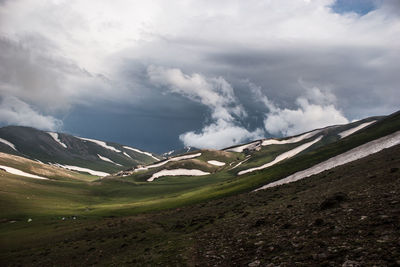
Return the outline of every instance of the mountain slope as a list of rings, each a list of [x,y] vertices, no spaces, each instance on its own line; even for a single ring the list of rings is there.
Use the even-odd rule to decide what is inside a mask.
[[[5,222],[0,225],[0,239],[8,242],[0,242],[0,263],[5,266],[23,265],[50,266],[78,266],[82,265],[133,266],[281,266],[397,266],[400,259],[399,239],[400,167],[400,146],[395,146],[365,158],[343,165],[301,181],[252,193],[246,193],[179,208],[126,217],[110,217],[99,220],[80,217],[56,218],[45,223],[34,217],[32,222]]]
[[[209,150],[200,150],[147,165],[128,169],[118,166],[122,170],[104,178],[92,182],[80,181],[49,181],[24,178],[25,183],[17,185],[11,181],[22,178],[4,173],[10,183],[6,187],[7,191],[0,192],[0,198],[5,201],[19,203],[17,207],[8,209],[6,204],[2,217],[10,219],[24,218],[35,215],[45,216],[52,214],[95,216],[124,215],[145,211],[170,208],[251,191],[301,171],[367,143],[400,130],[400,112],[385,117],[368,119],[348,125],[334,126],[305,133],[298,136],[280,139],[252,141],[253,150],[247,147],[240,152]],[[66,187],[70,190],[77,190],[73,205],[63,205],[63,209],[53,205],[55,196],[60,203],[70,203],[69,194],[50,195],[45,193],[49,185],[53,192],[63,192]],[[124,154],[110,150],[115,149],[122,151],[123,147],[110,143],[100,145],[91,141],[70,137],[72,141],[78,140],[80,146],[91,145],[95,150],[109,145],[114,148],[103,148],[111,153]],[[29,192],[35,195],[42,195],[40,202],[18,195],[9,194],[8,191]],[[339,134],[374,120],[375,122],[343,138]],[[61,134],[58,140],[67,146],[71,146],[70,141]],[[104,164],[113,165],[119,161],[111,156],[103,155],[115,163],[107,162],[100,159]],[[47,132],[46,137],[63,149]],[[255,169],[257,170],[240,173],[240,171]],[[41,209],[32,209],[33,205]],[[18,144],[14,145],[18,150]],[[9,149],[15,150],[8,145]],[[9,166],[5,163],[0,165]]]
[[[136,181],[143,181],[147,180],[153,182],[154,174],[159,179],[163,179],[163,174],[179,176],[187,175],[192,171],[194,175],[198,175],[229,176],[234,177],[259,171],[274,166],[274,165],[319,149],[331,144],[339,143],[343,140],[359,133],[367,130],[380,122],[385,117],[373,117],[345,125],[337,125],[315,130],[292,137],[280,139],[269,139],[257,140],[249,143],[227,148],[221,151],[200,150],[177,157],[173,157],[169,160],[143,167],[135,168],[119,173],[125,176],[130,176]],[[197,155],[196,159],[189,157],[192,155]],[[224,157],[220,156],[224,153]]]
[[[33,160],[37,160],[41,162],[55,164],[59,166],[69,166],[69,168],[79,170],[77,167],[109,173],[115,172],[126,168],[143,164],[151,163],[159,159],[150,153],[126,146],[120,144],[73,136],[67,134],[41,131],[30,127],[9,126],[0,128],[0,152],[3,152],[25,157]]]
[[[400,112],[385,117],[371,118],[347,125],[331,126],[287,138],[258,140],[221,151],[215,150],[200,150],[124,170],[101,179],[9,154],[0,153],[0,265],[103,265],[187,265],[196,266],[217,265],[230,266],[235,265],[260,266],[269,264],[290,266],[339,265],[395,265],[400,254],[397,244],[399,239],[398,231],[399,175]],[[87,147],[105,164],[117,165],[118,159],[112,155],[124,155],[124,147],[118,144],[45,133],[34,140],[42,138],[63,149],[75,146]],[[0,141],[9,152],[20,153],[18,142],[3,134]],[[285,179],[315,169],[324,171],[310,177],[287,184]],[[342,166],[336,166],[338,159],[345,159]],[[46,178],[28,177],[26,173]],[[109,155],[99,154],[99,148],[104,153],[111,151]],[[42,151],[48,147],[40,141]],[[14,174],[10,168],[22,171]],[[253,192],[261,187],[266,189]]]

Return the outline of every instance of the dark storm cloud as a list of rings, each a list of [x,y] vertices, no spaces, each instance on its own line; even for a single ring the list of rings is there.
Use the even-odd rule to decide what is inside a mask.
[[[214,53],[207,56],[207,60],[221,66],[221,69],[228,68],[231,76],[235,77],[232,81],[243,79],[248,79],[257,84],[262,86],[266,94],[273,99],[279,99],[281,103],[290,102],[302,94],[302,89],[299,85],[299,79],[310,82],[321,87],[327,87],[340,99],[339,106],[346,111],[347,115],[351,117],[358,117],[363,113],[356,109],[358,105],[363,107],[367,105],[385,107],[396,106],[396,100],[390,97],[400,83],[399,72],[400,49],[387,49],[379,47],[356,47],[350,46],[320,47],[316,45],[300,46],[294,48],[278,48],[274,50],[259,51],[239,50],[230,52]],[[238,94],[247,94],[247,87],[237,85]],[[376,112],[391,112],[390,108],[382,111],[373,110],[367,115],[372,115]]]
[[[398,109],[399,90],[400,28],[398,1],[373,1],[374,8],[366,7],[366,2],[356,1],[350,6],[348,1],[321,0],[317,1],[230,1],[169,1],[134,2],[120,0],[112,1],[30,1],[16,0],[0,6],[0,30],[2,37],[0,41],[0,96],[17,98],[42,115],[64,117],[64,129],[88,129],[79,117],[79,110],[90,108],[93,112],[86,112],[87,121],[105,113],[103,123],[126,128],[133,138],[149,138],[161,143],[162,135],[175,136],[174,143],[179,136],[194,137],[185,139],[188,145],[195,139],[201,139],[207,144],[220,138],[211,134],[227,132],[248,136],[263,135],[257,130],[264,128],[283,133],[303,130],[305,125],[319,126],[373,115],[389,113]],[[308,117],[312,110],[318,110],[328,119],[338,114],[339,121]],[[298,122],[290,129],[283,129],[294,120],[290,114],[302,114],[308,121]],[[181,121],[180,126],[158,128],[154,125],[164,125],[162,119]],[[334,12],[333,5],[338,5],[344,10],[365,10],[361,12]],[[222,87],[229,88],[230,101],[224,103]],[[103,126],[90,125],[92,133],[101,132]],[[273,118],[277,125],[264,125],[269,117]],[[145,133],[135,135],[135,129],[150,129]],[[150,65],[159,72],[157,78],[149,70]],[[180,75],[160,75],[174,71]],[[123,120],[116,119],[126,113]]]
[[[18,107],[28,107],[32,111],[27,114],[49,113],[49,116],[42,117],[48,119],[48,123],[38,123],[36,127],[44,129],[59,129],[62,124],[59,120],[53,117],[63,112],[67,111],[75,105],[91,105],[95,102],[114,100],[123,98],[128,95],[114,95],[113,89],[118,87],[102,74],[93,74],[81,68],[72,61],[58,55],[59,51],[58,47],[49,40],[39,35],[26,35],[17,41],[4,37],[0,37],[0,97],[4,99],[16,99],[11,103],[18,103],[18,105],[10,106],[12,105],[3,106],[2,112],[5,113],[4,108],[13,109],[18,109]],[[15,113],[7,120],[2,120],[1,122],[9,124],[26,125],[29,118],[22,119],[23,113]],[[36,119],[32,119],[32,123],[28,126],[35,126]]]

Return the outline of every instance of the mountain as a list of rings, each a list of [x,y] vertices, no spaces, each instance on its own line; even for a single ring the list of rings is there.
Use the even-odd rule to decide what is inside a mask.
[[[120,170],[139,165],[151,163],[159,160],[156,156],[150,153],[134,148],[115,143],[74,136],[68,134],[43,131],[28,127],[14,126],[0,127],[0,152],[12,154],[20,156],[40,162],[59,166],[79,171],[88,172],[94,175],[103,176]]]
[[[153,181],[157,179],[169,176],[188,176],[227,175],[234,177],[249,174],[257,173],[264,169],[268,169],[278,163],[286,161],[325,147],[330,144],[338,144],[357,133],[365,131],[374,125],[379,123],[385,117],[373,117],[344,125],[337,125],[315,130],[291,137],[278,139],[272,138],[268,139],[256,140],[249,143],[226,148],[220,151],[216,150],[197,150],[167,159],[157,163],[130,169],[116,175],[119,176],[129,177],[134,181]]]
[[[400,111],[388,116],[374,117],[344,125],[336,125],[314,130],[291,137],[262,139],[220,150],[203,149],[130,168],[122,168],[102,179],[87,174],[70,171],[22,157],[27,151],[13,153],[21,148],[16,139],[2,134],[3,147],[10,153],[0,153],[0,249],[0,265],[31,265],[44,266],[107,265],[162,266],[166,265],[213,266],[269,266],[275,265],[292,266],[296,265],[313,266],[397,266],[400,253],[398,249],[399,197]],[[69,137],[83,146],[90,142],[91,149],[108,146],[121,151],[121,146],[108,142],[101,145],[74,137]],[[62,134],[59,140],[68,147],[72,146]]]

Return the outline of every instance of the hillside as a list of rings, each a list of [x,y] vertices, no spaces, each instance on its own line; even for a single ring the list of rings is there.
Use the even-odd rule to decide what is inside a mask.
[[[73,136],[68,134],[42,131],[29,127],[11,126],[0,128],[0,152],[8,153],[28,158],[39,162],[48,163],[78,171],[88,172],[94,175],[104,176],[117,171],[142,164],[147,164],[160,160],[150,153],[126,146],[120,144]]]
[[[346,125],[340,125],[327,127],[323,129],[318,129],[292,137],[280,139],[269,139],[257,140],[249,143],[227,148],[220,151],[212,150],[198,150],[181,155],[172,157],[161,162],[129,169],[113,176],[122,177],[125,182],[133,181],[138,182],[149,181],[147,182],[161,181],[165,179],[169,179],[168,176],[204,176],[204,179],[210,175],[214,177],[236,177],[245,174],[255,174],[261,170],[270,168],[279,163],[321,149],[330,144],[337,144],[339,145],[354,134],[365,131],[369,128],[379,124],[383,117],[373,117]]]
[[[388,195],[389,202],[385,202],[385,193],[398,191],[400,128],[400,112],[388,116],[371,118],[345,125],[338,125],[315,130],[292,137],[259,140],[222,150],[199,150],[130,168],[123,167],[112,174],[100,179],[94,176],[70,171],[15,155],[0,153],[0,182],[3,189],[0,193],[0,236],[2,251],[0,258],[4,263],[30,265],[80,265],[81,261],[75,262],[78,256],[87,264],[122,265],[175,265],[179,263],[186,265],[263,265],[268,263],[293,265],[296,261],[308,266],[323,261],[328,265],[337,265],[349,260],[372,263],[379,265],[392,263],[388,258],[378,259],[383,255],[398,256],[398,250],[392,248],[397,239],[392,227],[398,218],[391,215],[396,213],[397,194]],[[373,232],[364,238],[357,241],[355,228],[365,221],[362,216],[373,217],[373,225],[381,222],[373,213],[392,218],[381,227],[377,224],[377,233]],[[121,151],[121,145],[71,137],[72,141],[92,149],[115,149]],[[3,135],[3,144],[13,150],[22,147],[17,140]],[[388,246],[385,251],[369,255],[378,246],[374,242]],[[68,146],[75,146],[60,134],[58,140]],[[357,244],[361,255],[352,252]],[[310,237],[315,235],[317,243],[312,243]],[[363,231],[372,227],[360,225]],[[46,132],[46,138],[56,140]]]
[[[42,266],[59,265],[124,265],[141,266],[145,265],[182,266],[271,266],[316,265],[339,266],[394,266],[399,264],[400,256],[398,227],[399,223],[400,183],[400,146],[396,146],[368,157],[336,168],[298,182],[253,193],[247,193],[172,210],[119,218],[110,217],[99,220],[69,217],[65,220],[52,220],[44,225],[33,220],[28,228],[27,223],[2,223],[0,261],[6,265]],[[26,234],[24,245],[17,241]],[[38,230],[43,234],[32,234]],[[9,230],[4,232],[6,225]]]
[[[371,118],[348,125],[336,126],[316,130],[293,137],[282,139],[270,139],[257,141],[234,148],[234,153],[231,147],[222,151],[214,150],[201,150],[170,158],[144,166],[143,165],[117,172],[104,178],[90,182],[74,180],[54,180],[50,182],[22,177],[23,185],[2,180],[8,191],[0,193],[1,202],[6,204],[1,218],[5,220],[24,220],[31,216],[48,216],[55,215],[70,216],[74,215],[91,216],[126,215],[146,211],[175,207],[250,191],[303,170],[365,144],[392,134],[400,129],[400,112],[380,119]],[[365,127],[344,138],[339,134],[356,128],[367,123]],[[26,165],[10,165],[5,159],[3,165],[26,171]],[[82,145],[89,145],[98,149],[99,145],[89,141],[82,141]],[[33,198],[26,198],[27,194],[40,196],[40,201]],[[59,206],[53,206],[54,200],[63,204]],[[42,194],[51,190],[51,194]],[[250,150],[250,145],[256,148]],[[394,136],[394,140],[400,139]]]

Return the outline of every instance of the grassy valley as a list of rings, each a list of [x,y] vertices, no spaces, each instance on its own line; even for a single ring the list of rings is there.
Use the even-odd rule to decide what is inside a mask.
[[[363,222],[362,216],[371,216],[371,212],[386,204],[381,202],[385,187],[392,188],[396,192],[398,185],[398,161],[399,145],[394,147],[292,184],[252,193],[254,189],[314,165],[366,143],[396,132],[400,129],[400,112],[380,119],[352,135],[342,138],[337,135],[366,121],[361,121],[350,125],[336,126],[318,130],[315,134],[271,141],[285,143],[262,145],[262,140],[250,146],[242,145],[243,149],[231,148],[224,150],[199,150],[168,158],[158,162],[132,167],[105,177],[98,177],[42,163],[22,157],[4,153],[0,153],[0,165],[12,167],[25,172],[45,177],[49,180],[42,180],[16,175],[0,170],[0,204],[1,210],[0,236],[2,251],[0,258],[4,265],[81,265],[83,260],[84,264],[123,265],[186,265],[190,266],[248,264],[258,265],[286,263],[292,265],[298,262],[306,265],[320,261],[333,265],[341,264],[349,258],[361,262],[365,260],[379,264],[378,257],[366,257],[372,245],[365,249],[360,249],[360,256],[350,252],[356,244],[348,240],[357,233],[350,229]],[[239,175],[240,171],[246,170],[272,162],[281,156],[307,144],[306,148],[266,168]],[[197,170],[206,173],[199,176],[175,175],[158,177],[150,182],[156,173],[178,170]],[[389,247],[396,241],[396,236],[392,234],[394,227],[389,227],[386,239]],[[391,217],[396,211],[388,203],[385,207]],[[367,197],[371,206],[367,210],[361,204]],[[344,240],[349,241],[341,249],[338,244]],[[389,196],[391,202],[397,201],[394,193]],[[331,207],[321,209],[325,200]],[[390,225],[399,219],[390,217]],[[331,238],[335,247],[328,249]],[[398,250],[389,248],[391,252],[395,256]],[[315,234],[317,242],[310,243]],[[336,251],[346,251],[347,256]],[[394,262],[384,259],[386,264]],[[380,220],[374,217],[374,223]]]
[[[247,193],[179,208],[122,217],[107,216],[101,219],[85,217],[67,217],[64,221],[58,217],[48,220],[34,220],[29,224],[25,222],[3,223],[1,235],[2,245],[1,262],[11,265],[100,265],[109,266],[134,265],[138,266],[149,265],[181,266],[242,265],[265,266],[269,264],[278,265],[320,265],[335,266],[353,262],[362,266],[379,265],[397,265],[400,258],[398,223],[400,179],[400,147],[396,146],[361,160],[334,169],[295,183],[253,193]]]

